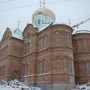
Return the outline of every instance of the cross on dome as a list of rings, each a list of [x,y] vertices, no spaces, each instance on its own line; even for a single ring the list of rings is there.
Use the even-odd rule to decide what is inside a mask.
[[[45,8],[46,0],[40,0],[40,8],[43,8],[41,7]]]

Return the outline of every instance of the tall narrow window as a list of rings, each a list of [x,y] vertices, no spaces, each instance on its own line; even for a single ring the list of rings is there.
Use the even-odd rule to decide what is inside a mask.
[[[2,77],[5,73],[5,65],[3,65],[2,68]]]
[[[39,18],[38,20],[38,24],[40,24],[41,23]]]
[[[87,75],[90,75],[90,63],[86,63],[86,69]]]
[[[71,60],[67,60],[66,65],[66,72],[69,74],[73,74],[74,72],[73,65],[73,61]]]
[[[40,38],[39,42],[39,46],[40,50],[46,49],[47,47],[47,37],[46,36],[42,36],[44,37]]]
[[[29,42],[25,44],[24,47],[24,54],[26,54],[30,53],[31,47],[31,43]]]
[[[55,34],[56,36],[55,42],[56,46],[60,46],[60,38],[61,40],[60,36],[60,32],[56,32]]]
[[[31,49],[31,40],[32,36],[31,33],[27,33],[25,37],[24,38],[24,43],[25,41],[24,46],[24,54],[26,54],[30,53]]]
[[[5,72],[5,65],[1,66],[0,67],[0,76],[3,76]]]
[[[47,61],[43,60],[39,62],[38,66],[38,70],[39,74],[40,74],[46,73],[46,62]]]
[[[1,75],[1,65],[0,67],[0,77]]]
[[[47,39],[45,35],[43,38],[43,48],[46,49],[47,47]]]
[[[28,75],[28,64],[26,64],[28,63],[24,64],[24,75]]]
[[[40,38],[39,43],[39,47],[41,51],[43,48],[43,38]]]

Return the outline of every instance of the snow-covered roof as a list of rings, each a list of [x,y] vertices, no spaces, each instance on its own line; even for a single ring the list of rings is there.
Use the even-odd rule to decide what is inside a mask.
[[[74,34],[83,33],[90,33],[90,30],[79,30],[74,33]]]

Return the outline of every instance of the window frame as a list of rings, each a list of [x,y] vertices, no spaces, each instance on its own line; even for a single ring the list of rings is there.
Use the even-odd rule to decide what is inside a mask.
[[[47,73],[46,64],[47,64],[46,60],[42,59],[44,60],[39,61],[38,66],[38,74],[42,74]]]

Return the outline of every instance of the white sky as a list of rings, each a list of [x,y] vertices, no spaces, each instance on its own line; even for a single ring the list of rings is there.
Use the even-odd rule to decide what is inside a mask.
[[[21,22],[20,24],[20,28],[22,32],[23,30],[27,24],[27,23],[31,23],[32,21],[32,16],[33,12],[39,8],[39,0],[0,0],[0,38],[1,40],[2,36],[6,29],[6,27],[10,27],[12,30],[16,29],[18,23],[16,22],[20,21]],[[46,0],[46,7],[54,12],[56,16],[56,23],[66,23],[70,22],[68,20],[70,19],[71,20],[71,24],[76,23],[83,20],[88,17],[90,17],[90,0]],[[79,30],[90,30],[90,19],[89,21],[84,23],[85,24],[80,25]]]

